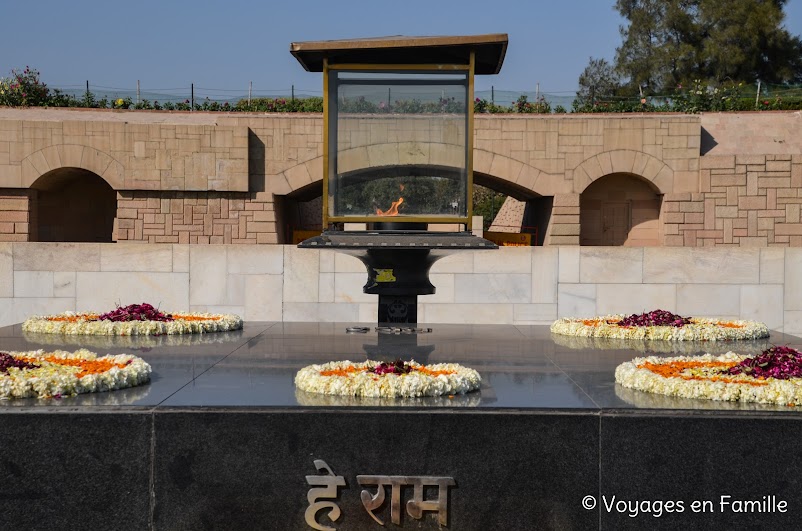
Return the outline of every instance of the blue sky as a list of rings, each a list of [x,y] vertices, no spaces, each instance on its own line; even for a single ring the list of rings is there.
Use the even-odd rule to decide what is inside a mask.
[[[321,74],[306,73],[289,52],[290,42],[392,35],[443,35],[508,33],[510,46],[500,75],[477,77],[476,88],[532,92],[539,82],[541,92],[571,94],[576,90],[578,77],[592,56],[613,59],[620,37],[618,27],[623,21],[613,9],[614,0],[562,0],[545,2],[536,0],[378,0],[366,1],[342,0],[190,2],[184,0],[123,2],[86,0],[75,2],[5,0],[0,19],[0,76],[8,75],[11,69],[30,66],[39,70],[43,80],[52,87],[81,86],[88,80],[92,86],[134,89],[139,79],[142,90],[189,87],[194,81],[197,93],[216,95],[211,89],[220,89],[219,95],[247,93],[250,81],[256,95],[271,95],[270,91],[287,91],[293,84],[299,93],[321,93]],[[802,34],[802,0],[790,0],[786,8],[786,29],[797,35]]]

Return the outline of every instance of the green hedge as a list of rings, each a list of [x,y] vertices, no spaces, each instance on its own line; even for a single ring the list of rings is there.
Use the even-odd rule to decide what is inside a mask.
[[[23,70],[12,70],[10,77],[0,79],[0,106],[31,107],[61,107],[198,111],[292,113],[303,112],[323,112],[323,101],[321,97],[294,98],[257,98],[239,101],[234,104],[222,103],[206,99],[200,102],[164,102],[143,100],[135,104],[130,97],[117,99],[99,98],[92,92],[87,92],[81,97],[66,94],[57,89],[50,89],[40,81],[38,71],[27,67]],[[802,88],[785,88],[768,96],[748,96],[747,88],[740,84],[712,88],[698,81],[688,88],[678,87],[674,95],[585,101],[575,100],[571,111],[575,113],[609,113],[676,112],[685,113],[769,110],[802,110]],[[424,102],[417,100],[401,100],[378,104],[359,98],[341,102],[341,110],[353,113],[388,114],[411,113],[460,113],[463,106],[452,98],[446,98],[436,102]],[[474,113],[482,114],[534,113],[538,114],[563,113],[568,111],[561,106],[552,107],[543,96],[530,103],[525,95],[521,95],[511,106],[502,106],[478,97],[474,102]]]

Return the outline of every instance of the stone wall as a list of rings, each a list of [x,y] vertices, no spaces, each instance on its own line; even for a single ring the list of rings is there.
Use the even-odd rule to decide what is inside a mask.
[[[802,246],[802,194],[802,112],[765,112],[694,115],[651,114],[611,115],[477,115],[475,120],[474,165],[476,181],[501,189],[524,201],[553,196],[554,209],[544,235],[545,245],[580,245],[580,195],[592,184],[613,175],[633,175],[651,185],[662,198],[659,228],[649,227],[648,242],[668,246]],[[80,168],[98,174],[119,193],[115,237],[129,241],[182,243],[274,243],[287,241],[283,233],[290,222],[277,198],[290,196],[287,210],[320,194],[322,171],[322,119],[321,115],[189,113],[0,108],[0,187],[17,197],[43,175],[61,174],[67,168]],[[460,133],[443,122],[419,134],[412,126],[422,118],[378,116],[348,129],[343,161],[351,170],[369,165],[411,162],[442,164],[456,151]],[[36,200],[30,200],[27,220],[5,203],[0,204],[0,241],[23,241],[36,221]]]
[[[43,175],[61,168],[80,168],[91,171],[103,178],[116,190],[213,190],[248,191],[248,130],[243,127],[166,123],[133,123],[103,118],[136,113],[99,113],[89,113],[61,111],[59,120],[36,120],[53,116],[32,110],[30,119],[0,120],[0,187],[27,188]]]
[[[802,155],[709,155],[701,158],[700,193],[667,194],[664,198],[665,245],[693,246],[727,245],[745,247],[787,246],[802,247],[802,224],[799,219],[802,205]]]
[[[771,329],[802,335],[802,249],[782,248],[747,249],[564,247],[506,247],[498,250],[460,253],[440,260],[431,269],[431,279],[438,293],[418,298],[420,323],[459,323],[548,324],[559,316],[590,316],[598,314],[640,312],[659,308],[687,315],[753,319],[765,322]],[[114,308],[115,303],[150,302],[165,309],[238,313],[248,320],[368,323],[376,321],[376,297],[362,293],[367,274],[358,259],[343,254],[278,245],[235,245],[0,243],[0,325],[12,324],[34,314]]]
[[[465,117],[457,115],[345,115],[340,118],[337,136],[338,162],[338,171],[344,173],[367,168],[411,164],[437,165],[459,168],[465,168]]]
[[[696,190],[699,164],[700,116],[655,114],[651,115],[510,115],[477,116],[475,122],[474,171],[504,178],[541,195],[555,195],[563,193],[580,193],[592,182],[604,175],[615,173],[634,173],[653,183],[663,193]]]
[[[35,212],[30,209],[30,197],[36,192],[22,189],[0,189],[0,241],[12,242],[17,241],[29,241],[29,235],[35,227]]]
[[[159,192],[126,191],[118,193],[118,215],[114,237],[118,241],[142,241],[152,243],[223,244],[277,244],[277,233],[274,203],[255,200],[254,194],[223,192]]]

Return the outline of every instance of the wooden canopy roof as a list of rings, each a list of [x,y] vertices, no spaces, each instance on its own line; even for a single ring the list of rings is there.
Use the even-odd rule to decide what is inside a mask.
[[[308,72],[322,72],[324,58],[328,59],[329,64],[468,64],[471,51],[475,52],[475,74],[496,74],[500,71],[505,55],[508,42],[508,34],[487,34],[467,36],[435,36],[423,37],[397,36],[340,40],[299,42],[290,44],[290,51]]]

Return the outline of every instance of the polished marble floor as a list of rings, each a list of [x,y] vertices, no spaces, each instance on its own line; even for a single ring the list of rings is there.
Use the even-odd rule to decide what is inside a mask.
[[[706,352],[722,353],[731,350],[757,353],[775,343],[802,348],[802,339],[774,332],[767,340],[740,342],[676,343],[570,338],[552,335],[547,326],[462,325],[450,324],[419,325],[421,333],[383,333],[370,323],[294,323],[248,322],[241,331],[191,336],[131,337],[61,336],[23,333],[18,325],[0,328],[0,351],[22,351],[42,348],[72,350],[83,347],[99,353],[132,353],[145,359],[153,368],[151,383],[137,388],[51,400],[26,399],[0,402],[0,411],[51,411],[55,408],[130,408],[143,409],[196,407],[215,408],[244,407],[279,408],[353,407],[521,409],[526,410],[622,410],[645,409],[731,411],[768,411],[794,414],[802,411],[781,407],[672,398],[624,389],[614,383],[614,369],[620,363],[645,354],[688,355]],[[399,357],[424,363],[455,362],[477,369],[483,377],[482,390],[462,396],[397,400],[333,397],[296,391],[292,380],[297,370],[306,365],[333,360],[391,360]],[[346,331],[355,325],[367,328],[365,333]]]

